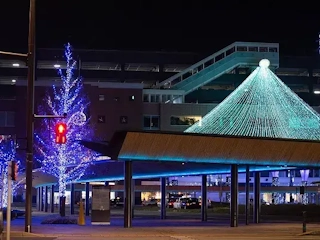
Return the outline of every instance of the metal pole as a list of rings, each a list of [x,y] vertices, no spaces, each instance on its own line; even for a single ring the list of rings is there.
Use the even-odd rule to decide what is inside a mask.
[[[71,183],[70,188],[70,214],[73,215],[75,214],[75,210],[74,206],[75,202],[75,184],[73,183]]]
[[[51,195],[50,193],[51,200],[50,201],[51,213],[54,213],[54,193],[55,193],[54,189],[54,185],[52,185],[51,188]]]
[[[255,172],[254,175],[254,223],[259,223],[260,221],[260,205],[261,207],[260,190],[261,186],[260,181],[260,172]]]
[[[231,191],[230,212],[230,227],[238,227],[238,165],[233,164],[232,166],[231,164]]]
[[[201,220],[203,221],[207,221],[207,210],[208,206],[207,205],[208,201],[207,194],[207,175],[205,174],[202,175],[201,188]]]
[[[161,184],[160,188],[161,192],[161,198],[160,213],[160,217],[161,219],[165,219],[166,217],[166,179],[167,178],[163,177],[161,179]]]
[[[34,105],[34,92],[35,70],[35,9],[36,11],[35,4],[36,0],[30,0],[29,19],[29,26],[28,49],[28,76],[27,99],[27,124],[26,128],[27,130],[26,165],[26,194],[25,217],[25,232],[31,232],[32,220],[32,181],[33,159],[33,139],[34,131],[33,127]]]
[[[124,212],[124,228],[131,228],[132,226],[132,161],[125,161],[124,165],[124,175],[125,173],[124,180],[125,193]]]
[[[90,192],[90,182],[86,182],[85,187],[85,216],[89,216],[90,214],[90,200],[89,202],[90,194],[89,196]]]
[[[307,220],[306,222],[307,218],[307,214],[306,211],[304,211],[302,212],[303,218],[303,232],[304,234],[307,230],[306,224]]]
[[[245,224],[248,225],[249,225],[250,208],[250,168],[248,164],[246,167],[246,176],[245,193],[246,204],[245,215]]]
[[[7,191],[7,205],[6,222],[7,222],[6,229],[6,239],[9,240],[10,240],[11,218],[11,199],[12,191],[11,187],[12,181],[11,176],[10,172],[11,173],[12,162],[11,160],[8,164],[7,183],[8,184]]]

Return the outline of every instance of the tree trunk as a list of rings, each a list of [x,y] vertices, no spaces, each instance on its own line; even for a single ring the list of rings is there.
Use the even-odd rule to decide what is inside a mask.
[[[66,213],[65,215],[66,211],[65,206],[66,198],[65,196],[61,196],[60,199],[60,215],[61,217],[65,217]]]

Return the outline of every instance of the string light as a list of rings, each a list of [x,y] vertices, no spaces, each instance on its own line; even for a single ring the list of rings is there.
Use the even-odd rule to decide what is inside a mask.
[[[264,59],[260,61],[260,66],[256,68],[238,88],[233,91],[230,95],[203,118],[201,124],[197,123],[188,128],[185,132],[193,133],[212,134],[243,136],[276,138],[291,139],[316,140],[320,140],[320,115],[307,104],[278,78],[268,67],[269,60]]]
[[[16,159],[16,145],[14,140],[9,136],[3,138],[2,138],[1,137],[2,141],[0,143],[0,196],[0,209],[6,207],[7,207],[8,187],[8,183],[7,179],[8,173],[8,164],[9,162],[15,160],[19,167],[20,163],[21,162]],[[16,195],[16,193],[19,187],[20,187],[21,181],[17,181],[19,182],[12,182],[12,191],[13,195]]]
[[[39,113],[60,116],[67,114],[66,118],[57,120],[53,119],[43,119],[43,127],[39,129],[35,135],[36,143],[36,147],[38,154],[36,158],[41,164],[42,171],[57,177],[59,188],[59,196],[64,198],[66,190],[66,185],[71,182],[79,179],[84,175],[85,171],[94,159],[95,153],[80,145],[77,140],[83,139],[90,140],[93,135],[93,130],[88,124],[88,118],[85,112],[89,104],[88,100],[83,93],[83,85],[81,77],[75,77],[73,72],[76,67],[76,61],[73,59],[71,45],[67,44],[65,48],[66,70],[58,69],[58,72],[61,79],[61,87],[52,86],[53,94],[46,97],[44,104],[39,107]],[[54,131],[49,126],[54,126],[58,121],[66,123],[68,128],[67,135],[67,140],[66,144],[55,144],[55,135],[50,133]]]

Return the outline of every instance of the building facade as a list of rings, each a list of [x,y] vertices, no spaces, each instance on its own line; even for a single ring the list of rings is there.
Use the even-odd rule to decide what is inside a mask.
[[[235,89],[251,72],[254,66],[243,64],[224,72],[212,81],[196,88],[186,94],[184,90],[176,89],[161,85],[162,82],[181,72],[206,57],[196,53],[112,51],[86,50],[74,51],[74,56],[77,60],[76,74],[84,77],[85,91],[91,103],[89,108],[90,122],[95,131],[96,138],[100,140],[109,141],[115,131],[122,130],[183,131],[194,123],[199,121]],[[0,56],[0,135],[15,135],[21,149],[25,147],[26,103],[26,82],[27,70],[26,63],[23,59]],[[320,113],[320,61],[318,57],[290,57],[280,55],[279,49],[261,47],[256,50],[249,46],[244,49],[243,45],[241,50],[238,46],[237,51],[244,52],[249,51],[279,53],[279,64],[274,70],[277,76],[305,101]],[[45,100],[45,95],[51,88],[52,84],[59,85],[60,81],[56,69],[65,67],[63,59],[63,49],[39,49],[37,55],[37,66],[35,96],[35,107]],[[280,172],[279,184],[291,186],[301,185],[301,174],[300,170]],[[320,169],[312,169],[308,175],[308,182],[320,181]],[[197,177],[180,179],[177,181],[186,185],[201,182]],[[266,172],[261,178],[261,183],[272,185],[272,173]],[[218,178],[227,182],[227,175],[223,176],[212,176],[211,182],[216,182]],[[39,127],[40,122],[35,120],[35,130]],[[239,181],[244,183],[244,178],[240,177]]]

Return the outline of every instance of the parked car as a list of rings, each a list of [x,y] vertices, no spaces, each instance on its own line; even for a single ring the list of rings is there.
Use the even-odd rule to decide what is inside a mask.
[[[110,206],[116,207],[120,207],[124,205],[124,199],[119,197],[118,197],[114,199],[111,199],[110,202]]]
[[[168,203],[167,207],[169,208],[173,208],[174,206],[174,204],[177,200],[177,198],[171,198],[169,199],[167,205]]]
[[[142,203],[143,206],[157,206],[158,204],[158,200],[156,199],[151,199],[147,200],[144,200]]]
[[[180,199],[175,202],[174,201],[174,206],[172,207],[179,209],[191,209],[200,208],[201,204],[200,206],[199,201],[197,198],[180,198]]]

